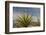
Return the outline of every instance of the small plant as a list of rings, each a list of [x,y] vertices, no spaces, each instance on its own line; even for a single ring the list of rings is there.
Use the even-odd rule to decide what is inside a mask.
[[[16,26],[19,27],[29,27],[27,26],[31,23],[32,17],[28,15],[21,15],[23,16],[18,16],[18,19],[16,19]]]

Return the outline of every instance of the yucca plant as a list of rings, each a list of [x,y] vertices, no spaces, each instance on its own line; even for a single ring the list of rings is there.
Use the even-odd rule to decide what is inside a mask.
[[[18,16],[18,19],[16,19],[16,26],[19,27],[28,27],[28,26],[31,22],[32,17],[28,15],[21,15],[23,16]]]

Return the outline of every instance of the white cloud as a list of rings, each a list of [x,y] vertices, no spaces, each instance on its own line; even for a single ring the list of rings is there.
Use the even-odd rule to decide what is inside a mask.
[[[32,21],[37,22],[38,21],[36,16],[32,16]]]

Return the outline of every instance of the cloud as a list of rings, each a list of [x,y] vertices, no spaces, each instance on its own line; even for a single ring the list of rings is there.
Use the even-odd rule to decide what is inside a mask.
[[[32,16],[32,21],[37,22],[38,20],[36,19],[39,19],[35,16]]]

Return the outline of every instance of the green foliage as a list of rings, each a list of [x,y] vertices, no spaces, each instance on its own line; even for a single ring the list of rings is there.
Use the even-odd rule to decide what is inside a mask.
[[[19,27],[29,27],[27,26],[31,23],[32,17],[28,15],[21,15],[23,16],[18,16],[18,19],[16,19],[16,26]]]

